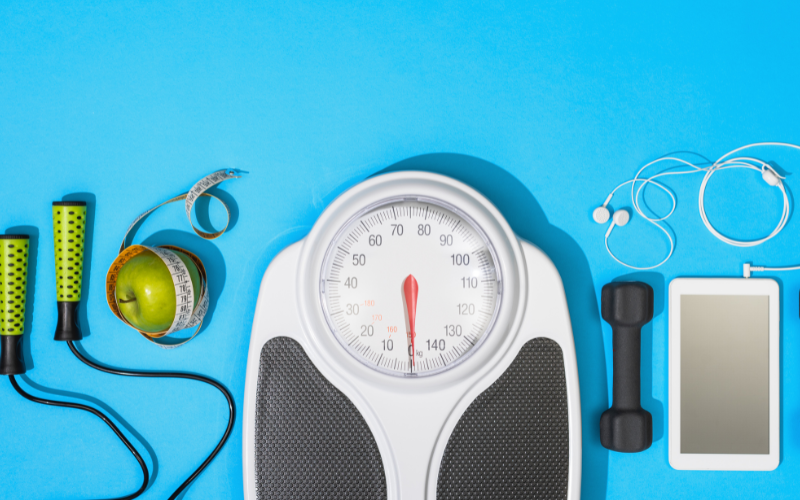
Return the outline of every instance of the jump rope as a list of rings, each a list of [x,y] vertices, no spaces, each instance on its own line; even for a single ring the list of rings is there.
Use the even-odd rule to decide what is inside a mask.
[[[610,256],[621,265],[638,270],[648,270],[656,268],[667,262],[673,255],[675,244],[672,236],[665,226],[665,221],[674,213],[677,204],[676,197],[669,188],[654,180],[665,176],[705,173],[698,194],[698,206],[700,217],[708,231],[726,244],[738,247],[751,247],[760,245],[778,235],[784,228],[790,217],[792,209],[787,187],[784,183],[785,177],[780,175],[772,165],[760,159],[748,156],[733,156],[744,150],[759,147],[767,147],[789,149],[800,151],[800,146],[794,144],[778,142],[760,142],[746,145],[728,152],[708,166],[702,166],[674,156],[664,156],[648,163],[639,169],[633,179],[623,182],[613,189],[601,206],[595,208],[592,215],[595,222],[602,224],[612,220],[605,234],[605,247]],[[783,200],[782,213],[777,225],[770,234],[763,238],[752,240],[739,240],[724,235],[713,226],[707,216],[705,208],[705,193],[708,182],[715,173],[729,169],[745,169],[759,172],[763,181],[768,185],[780,190]],[[625,262],[616,256],[609,247],[609,237],[614,227],[626,225],[630,219],[630,214],[626,209],[617,210],[612,217],[608,205],[617,191],[630,183],[631,203],[636,213],[663,232],[669,240],[670,248],[666,257],[655,265],[643,267],[635,266]],[[650,217],[643,212],[640,205],[640,199],[646,187],[651,184],[660,189],[670,197],[672,206],[669,212],[663,217]],[[747,262],[743,267],[744,277],[749,278],[752,271],[781,271],[800,270],[800,266],[775,267],[753,266]],[[643,177],[643,172],[652,166],[667,162],[674,163],[650,177]],[[684,170],[673,170],[683,166]]]
[[[55,263],[57,288],[58,318],[54,340],[65,341],[73,354],[84,364],[102,372],[122,376],[152,378],[171,378],[195,380],[213,386],[223,394],[227,401],[229,412],[228,424],[222,437],[212,452],[172,494],[168,500],[175,500],[198,477],[217,455],[229,437],[235,421],[235,406],[231,394],[223,385],[208,377],[189,373],[162,371],[142,371],[113,368],[94,362],[81,353],[76,344],[82,339],[77,312],[81,297],[81,293],[86,217],[86,202],[53,202]],[[33,396],[20,387],[15,377],[26,372],[22,351],[27,283],[27,264],[30,244],[28,235],[0,235],[0,330],[2,353],[0,357],[0,374],[8,375],[12,386],[23,397],[33,402],[46,405],[78,409],[91,413],[106,423],[128,449],[140,465],[144,479],[138,490],[131,494],[108,500],[131,500],[141,495],[148,487],[150,476],[146,464],[136,449],[113,422],[99,410],[83,404],[45,399]]]

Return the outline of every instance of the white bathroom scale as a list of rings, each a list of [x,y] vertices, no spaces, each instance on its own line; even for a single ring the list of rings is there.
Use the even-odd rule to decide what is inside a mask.
[[[518,238],[498,210],[477,191],[451,178],[429,173],[406,171],[372,177],[343,193],[324,211],[307,237],[285,249],[270,263],[260,286],[248,357],[243,422],[244,493],[247,500],[343,499],[350,500],[580,499],[581,437],[578,371],[568,308],[560,275],[548,257],[535,246]]]

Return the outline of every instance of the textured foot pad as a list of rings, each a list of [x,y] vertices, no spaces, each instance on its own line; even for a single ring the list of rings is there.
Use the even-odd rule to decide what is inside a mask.
[[[353,404],[318,372],[296,341],[281,337],[270,340],[262,349],[257,394],[256,423],[256,488],[258,500],[298,500],[311,499],[382,500],[387,498],[385,473],[377,446],[365,421]],[[446,448],[438,478],[437,500],[467,500],[566,499],[569,475],[569,439],[566,384],[562,352],[557,343],[540,337],[527,343],[507,371],[471,404],[457,425]]]
[[[549,339],[537,338],[526,343],[506,372],[470,405],[458,423],[446,447],[439,473],[437,489],[437,500],[529,500],[538,499],[555,500],[567,498],[569,474],[569,437],[567,391],[562,351],[557,343]]]
[[[267,342],[262,349],[257,391],[256,426],[256,492],[258,500],[383,500],[387,498],[386,480],[382,461],[374,438],[364,419],[349,399],[322,376],[296,341],[285,337],[278,337]]]

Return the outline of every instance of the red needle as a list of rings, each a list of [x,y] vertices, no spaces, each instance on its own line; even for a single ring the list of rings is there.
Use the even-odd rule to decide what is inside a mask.
[[[416,334],[415,327],[415,321],[418,291],[418,284],[413,275],[409,275],[405,280],[403,286],[404,296],[407,309],[410,330],[409,334],[411,341],[412,353],[411,351],[412,366],[415,366],[415,343],[414,343]]]

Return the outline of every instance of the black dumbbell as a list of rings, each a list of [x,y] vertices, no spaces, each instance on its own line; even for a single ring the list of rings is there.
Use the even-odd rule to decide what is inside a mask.
[[[603,287],[601,297],[601,310],[603,319],[613,327],[613,399],[612,406],[602,414],[600,421],[600,432],[601,444],[609,450],[632,453],[646,450],[652,443],[652,415],[641,407],[640,390],[641,328],[653,318],[654,304],[653,288],[643,282],[616,282],[607,284]]]

